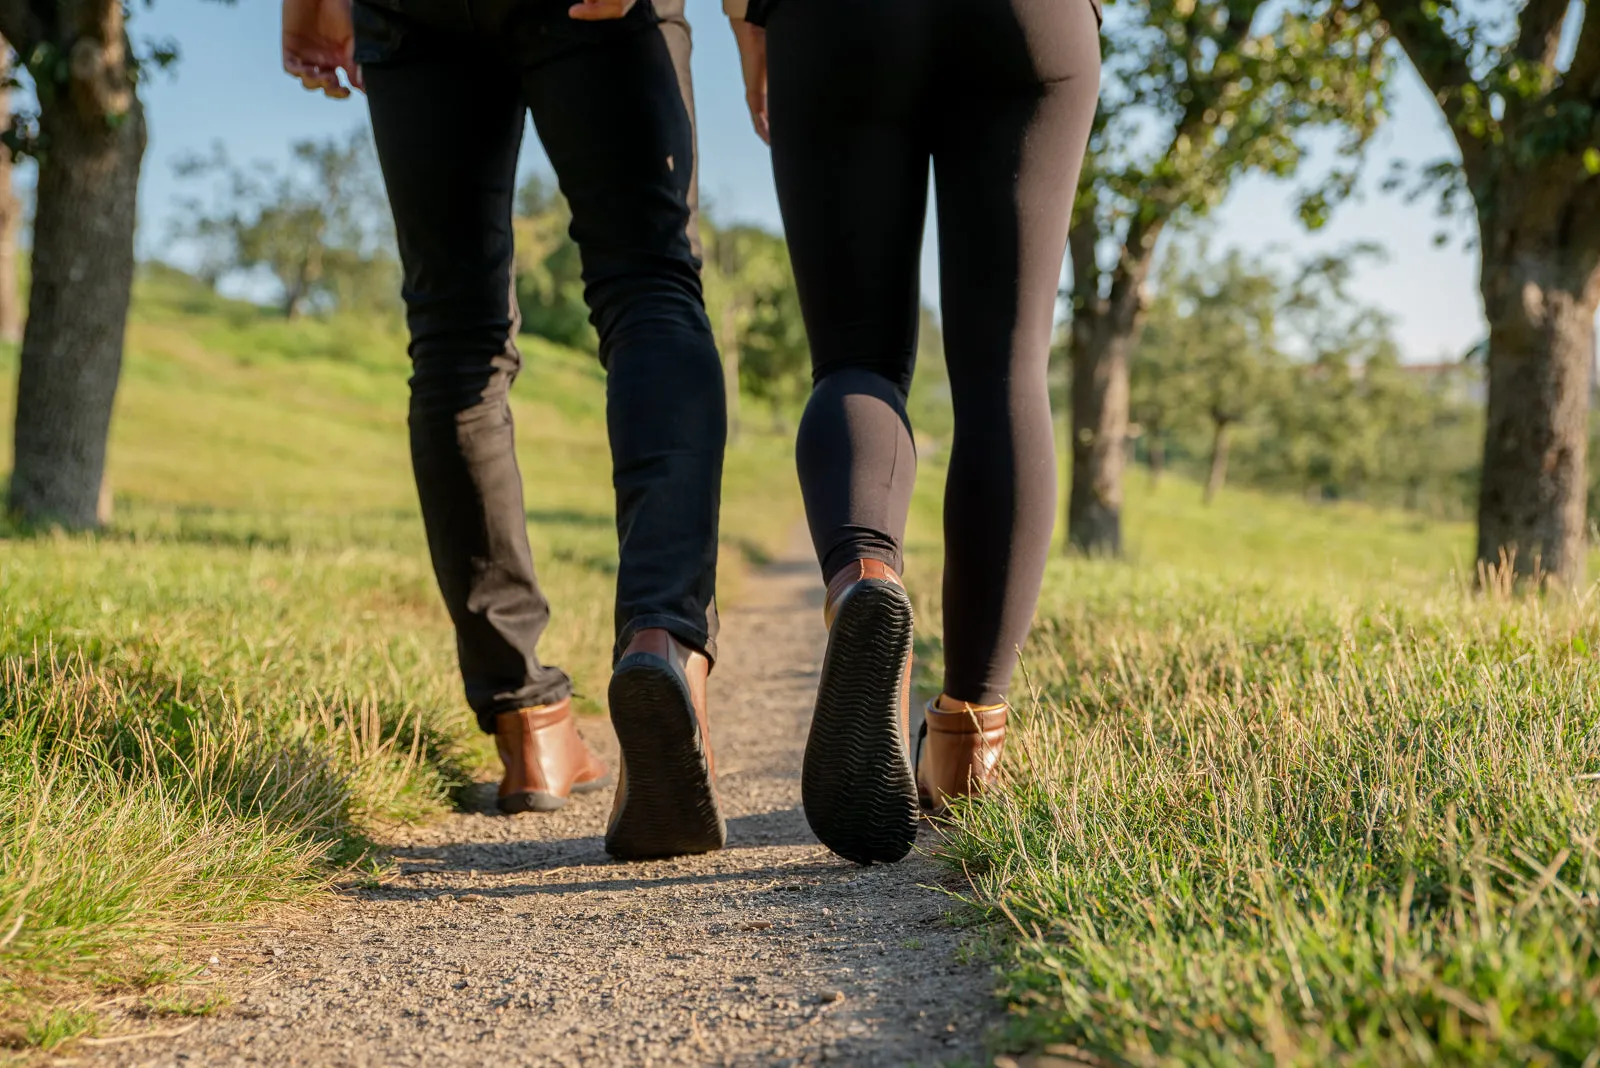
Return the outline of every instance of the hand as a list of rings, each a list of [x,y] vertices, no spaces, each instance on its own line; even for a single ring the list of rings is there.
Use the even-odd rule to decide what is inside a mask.
[[[350,0],[282,0],[282,59],[284,70],[301,81],[302,85],[310,91],[321,91],[331,98],[349,97],[349,90],[339,81],[338,70],[343,69],[351,87],[365,91],[360,68],[354,63],[354,35]]]
[[[597,21],[621,19],[633,8],[636,0],[581,0],[569,8],[569,16],[574,19],[585,21]]]
[[[762,141],[770,145],[770,131],[767,103],[767,53],[765,28],[751,24],[736,17],[730,21],[739,49],[747,102],[755,130]]]

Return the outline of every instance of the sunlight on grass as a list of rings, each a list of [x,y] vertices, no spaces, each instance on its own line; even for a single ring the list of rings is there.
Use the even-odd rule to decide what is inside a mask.
[[[391,329],[346,320],[289,323],[161,276],[141,281],[112,436],[110,477],[118,500],[113,527],[94,536],[16,535],[0,527],[0,1045],[55,1047],[83,1032],[78,1008],[40,1012],[67,991],[75,1005],[114,990],[153,988],[152,1005],[178,997],[166,987],[195,970],[183,957],[197,934],[321,891],[333,874],[364,864],[372,832],[446,810],[456,789],[487,768],[491,751],[464,708],[450,629],[429,566],[407,455],[405,341]],[[540,652],[573,674],[580,711],[599,712],[610,661],[615,547],[602,373],[592,358],[525,337],[526,367],[513,396],[532,543],[554,618]],[[786,437],[751,430],[728,459],[722,580],[735,595],[745,561],[777,552],[799,514]],[[0,412],[11,414],[15,349],[0,349]],[[10,426],[0,424],[0,471],[9,463]]]
[[[1600,1064],[1600,664],[1600,624],[1592,599],[1506,602],[1475,596],[1462,570],[1471,531],[1350,505],[1318,506],[1238,492],[1205,509],[1194,486],[1178,482],[1129,494],[1130,559],[1119,563],[1059,557],[1051,566],[1024,669],[1004,789],[958,813],[941,852],[972,879],[973,901],[1016,931],[1003,984],[1012,1009],[1000,1044],[1016,1051],[1047,1046],[1078,1064]],[[923,593],[924,680],[937,687],[937,609]],[[920,589],[933,577],[931,542],[912,570]]]

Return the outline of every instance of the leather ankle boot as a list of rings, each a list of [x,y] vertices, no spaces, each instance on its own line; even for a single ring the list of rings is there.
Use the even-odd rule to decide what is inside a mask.
[[[569,697],[555,703],[498,714],[496,721],[495,741],[505,772],[498,791],[497,807],[504,813],[557,810],[565,805],[570,793],[595,791],[611,783],[609,769],[592,753],[576,731]]]
[[[618,859],[643,859],[702,853],[719,849],[725,844],[726,831],[716,792],[707,706],[708,658],[661,628],[641,630],[628,644],[613,674],[609,691],[611,717],[622,749],[621,774],[605,840],[606,851]]]
[[[852,562],[829,582],[824,610],[829,636],[802,771],[802,797],[807,821],[822,843],[839,856],[863,864],[898,861],[911,850],[917,831],[917,800],[906,742],[913,635],[912,605],[900,578],[888,564],[871,558]]]
[[[920,803],[933,815],[944,815],[951,799],[975,794],[992,784],[997,774],[1007,730],[1008,708],[1005,704],[994,706],[973,706],[943,698],[928,703],[917,746],[917,784]],[[941,708],[941,703],[962,705],[959,709]]]

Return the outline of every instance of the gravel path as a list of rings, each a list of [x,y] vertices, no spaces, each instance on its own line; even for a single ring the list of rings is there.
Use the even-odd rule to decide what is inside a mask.
[[[945,920],[954,903],[932,886],[951,885],[947,874],[919,854],[896,866],[860,868],[834,858],[813,839],[799,806],[800,760],[824,638],[815,565],[795,558],[751,578],[742,606],[725,614],[722,661],[711,678],[712,731],[730,839],[726,851],[701,857],[635,864],[612,863],[600,846],[611,792],[579,798],[557,815],[492,816],[493,785],[479,786],[472,810],[410,832],[391,844],[400,875],[376,888],[347,888],[332,904],[284,929],[267,929],[222,952],[214,967],[235,990],[231,1007],[178,1035],[74,1051],[79,1063],[130,1065],[806,1065],[824,1062],[858,1066],[984,1063],[982,1037],[996,1010],[988,967],[959,963],[965,935]],[[586,719],[583,733],[613,762],[617,747],[608,723]],[[127,1020],[127,1030],[176,1030],[183,1022]]]

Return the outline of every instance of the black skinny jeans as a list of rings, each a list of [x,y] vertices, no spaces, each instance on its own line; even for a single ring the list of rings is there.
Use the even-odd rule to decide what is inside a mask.
[[[777,0],[767,13],[770,115],[777,186],[813,356],[815,386],[799,431],[798,468],[814,545],[826,579],[855,558],[879,559],[899,569],[916,461],[906,409],[917,341],[920,251],[931,159],[937,190],[943,331],[956,422],[945,500],[944,640],[946,693],[962,701],[992,703],[1003,700],[1035,608],[1053,529],[1057,486],[1046,369],[1071,209],[1097,99],[1100,63],[1097,12],[1090,0]]]
[[[572,209],[572,233],[582,252],[585,293],[607,371],[607,417],[612,455],[620,556],[616,602],[617,652],[641,629],[659,627],[715,658],[714,587],[721,474],[726,426],[721,366],[703,304],[698,261],[690,238],[695,159],[692,119],[668,41],[677,42],[686,87],[688,41],[681,0],[661,0],[668,22],[645,0],[619,22],[583,23],[568,18],[568,0],[359,0],[356,9],[358,60],[363,64],[375,141],[396,223],[411,344],[411,451],[433,566],[453,623],[467,696],[484,729],[492,732],[497,713],[562,699],[572,691],[568,677],[536,656],[550,610],[534,576],[507,392],[520,367],[512,274],[515,171],[527,109]]]

